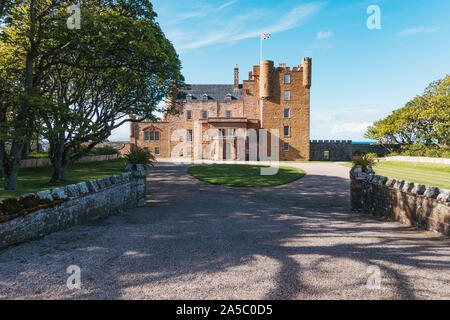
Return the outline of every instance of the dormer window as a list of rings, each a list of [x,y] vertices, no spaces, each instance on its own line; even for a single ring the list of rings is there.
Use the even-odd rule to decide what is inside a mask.
[[[202,103],[205,104],[208,102],[208,95],[204,94],[202,97]]]
[[[192,103],[192,95],[190,94],[189,93],[186,97],[186,101],[188,104]]]
[[[231,94],[227,94],[227,95],[225,99],[227,104],[231,104],[231,100],[232,100]]]

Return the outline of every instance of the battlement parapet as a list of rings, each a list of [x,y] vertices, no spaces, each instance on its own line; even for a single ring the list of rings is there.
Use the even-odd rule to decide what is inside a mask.
[[[352,144],[352,140],[311,140],[310,143],[313,144]]]

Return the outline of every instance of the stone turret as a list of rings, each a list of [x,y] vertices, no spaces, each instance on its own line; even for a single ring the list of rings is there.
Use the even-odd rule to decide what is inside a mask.
[[[260,61],[260,98],[264,100],[265,100],[269,99],[271,95],[270,80],[270,74],[273,68],[275,62],[268,60],[264,61]]]
[[[308,57],[302,59],[303,77],[303,86],[308,89],[310,89],[311,85],[311,81],[312,65],[312,59]]]

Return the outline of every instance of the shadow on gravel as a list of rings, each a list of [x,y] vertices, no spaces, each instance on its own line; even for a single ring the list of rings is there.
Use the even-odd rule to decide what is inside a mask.
[[[219,272],[251,262],[258,255],[271,258],[282,264],[275,278],[276,287],[265,295],[265,299],[292,299],[300,292],[314,295],[321,294],[304,279],[304,273],[319,268],[330,259],[343,258],[369,265],[378,264],[384,273],[390,274],[396,281],[393,285],[398,296],[404,299],[416,299],[414,290],[403,274],[385,264],[446,271],[450,268],[449,259],[438,261],[439,254],[432,251],[448,247],[448,241],[425,239],[418,230],[391,224],[380,226],[380,221],[372,217],[349,212],[349,181],[341,178],[316,175],[310,175],[291,184],[274,188],[248,189],[237,189],[214,186],[197,180],[185,174],[188,166],[158,166],[150,175],[148,182],[150,194],[148,207],[128,212],[116,217],[100,230],[94,226],[90,227],[91,237],[87,240],[75,240],[78,258],[93,262],[82,267],[90,293],[75,298],[119,299],[127,289],[156,285],[162,281],[198,274],[208,274]],[[302,265],[302,260],[292,257],[316,255],[320,258],[315,265]],[[29,272],[33,264],[18,265],[16,272]],[[104,252],[99,259],[87,259],[99,252]]]

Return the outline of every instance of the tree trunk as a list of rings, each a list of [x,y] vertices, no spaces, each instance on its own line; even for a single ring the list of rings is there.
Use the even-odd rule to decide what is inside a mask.
[[[11,151],[10,155],[4,158],[3,161],[4,186],[4,190],[14,190],[17,188],[17,184],[18,174],[20,166],[22,149],[23,148],[23,144],[13,142]]]
[[[27,159],[31,148],[30,143],[31,142],[26,142],[23,147],[22,149],[21,158],[22,159]]]
[[[50,180],[51,183],[60,182],[66,181],[66,168],[63,164],[61,159],[60,159],[53,163],[52,164],[53,170],[51,179]]]
[[[62,182],[66,181],[66,170],[70,163],[70,151],[65,145],[65,134],[66,133],[62,132],[56,141],[50,141],[50,150],[49,154],[53,169],[52,176],[50,180],[51,183]]]

